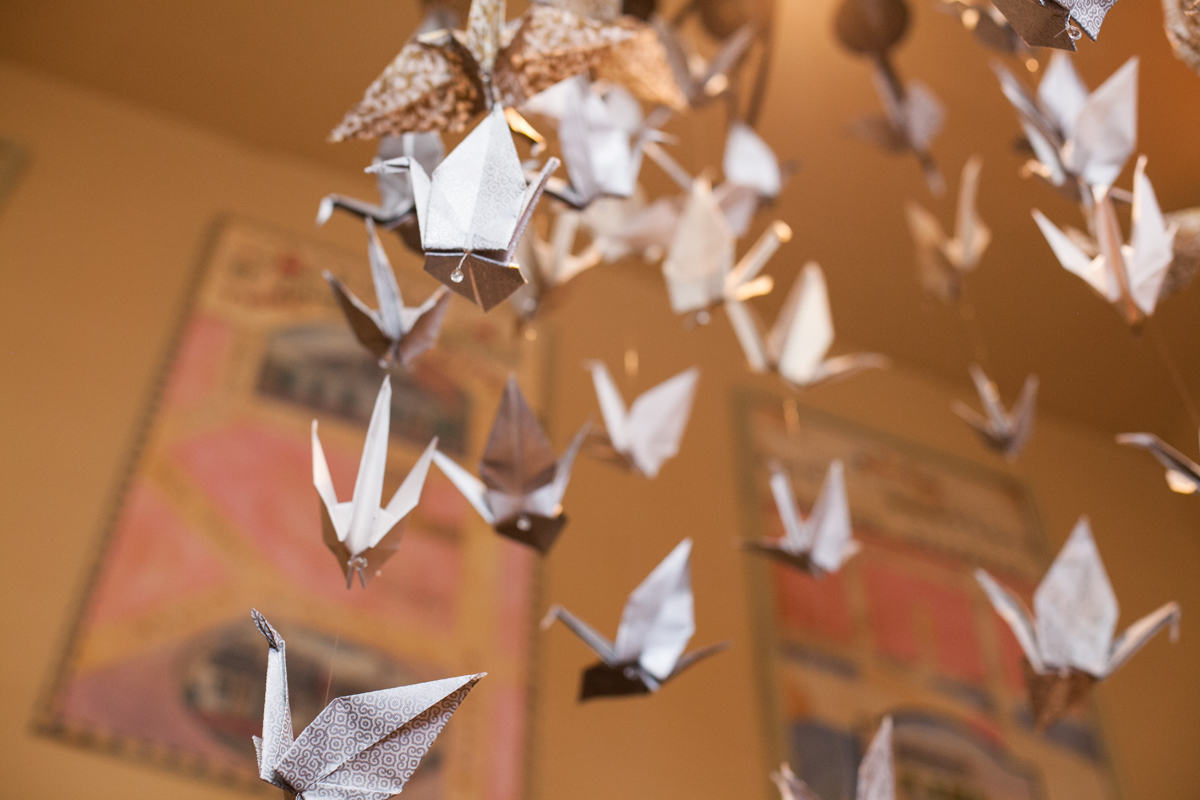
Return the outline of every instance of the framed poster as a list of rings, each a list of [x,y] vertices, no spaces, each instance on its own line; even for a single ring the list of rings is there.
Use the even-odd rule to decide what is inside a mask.
[[[262,610],[288,642],[290,695],[297,733],[334,697],[478,671],[490,673],[456,714],[405,790],[416,800],[517,800],[524,792],[536,562],[533,552],[495,535],[440,472],[433,469],[397,552],[366,590],[347,587],[338,563],[322,542],[319,500],[312,485],[310,429],[315,418],[339,497],[351,495],[368,420],[385,372],[354,340],[321,274],[326,269],[344,278],[360,297],[373,298],[364,237],[361,255],[331,250],[245,220],[218,224],[195,281],[191,302],[123,482],[63,658],[41,706],[36,726],[44,735],[262,793],[278,791],[258,781],[251,736],[261,728],[267,646],[249,618],[252,606]],[[517,336],[514,321],[502,311],[485,317],[458,301],[452,305],[438,346],[416,362],[413,371],[392,370],[393,394],[385,501],[435,434],[443,450],[467,462],[480,451],[507,375],[515,370],[535,406],[543,380],[538,342]],[[421,272],[396,276],[411,303],[434,289],[433,281]]]
[[[784,759],[825,800],[853,800],[857,766],[871,733],[885,713],[893,716],[898,796],[904,800],[1016,800],[1112,798],[1116,789],[1094,714],[1088,709],[1076,712],[1041,734],[1034,731],[1021,677],[1019,646],[977,586],[972,571],[981,566],[1029,598],[1048,562],[1033,503],[1017,479],[786,401],[782,396],[745,392],[735,398],[745,537],[782,537],[783,529],[770,494],[768,464],[777,460],[790,474],[800,509],[809,512],[832,459],[842,458],[854,529],[863,549],[836,573],[819,580],[774,561],[748,555],[765,723],[774,766]]]

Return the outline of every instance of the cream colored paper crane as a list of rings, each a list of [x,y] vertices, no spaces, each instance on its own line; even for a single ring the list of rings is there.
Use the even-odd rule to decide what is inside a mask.
[[[352,499],[339,503],[318,433],[318,423],[313,419],[311,431],[314,485],[322,502],[322,522],[324,541],[337,557],[345,575],[348,589],[356,575],[364,588],[386,560],[398,549],[405,519],[417,505],[436,449],[437,437],[431,441],[385,507],[381,507],[387,452],[392,396],[390,377],[385,377],[375,403],[368,429]]]
[[[945,301],[956,301],[960,295],[963,276],[977,267],[991,240],[991,231],[980,217],[975,206],[982,160],[979,156],[972,156],[964,166],[960,182],[953,237],[948,237],[936,216],[914,201],[906,205],[907,221],[917,249],[918,276],[924,289]]]
[[[642,393],[628,409],[604,362],[593,361],[588,363],[606,431],[599,439],[598,447],[611,452],[632,471],[648,478],[655,478],[665,462],[676,455],[689,418],[699,376],[699,368],[688,369]]]
[[[1073,198],[1089,204],[1092,187],[1108,187],[1117,179],[1137,144],[1137,96],[1138,58],[1132,57],[1090,95],[1075,70],[1068,55],[1055,52],[1038,87],[1036,99],[1010,71],[998,62],[993,63],[1004,93],[1017,112],[1023,129],[1036,157],[1026,167]]]
[[[780,221],[773,222],[740,261],[734,264],[736,239],[723,211],[707,180],[700,178],[694,181],[662,267],[672,310],[676,314],[707,312],[712,306],[731,299],[742,300],[769,293],[774,285],[771,277],[758,275],[779,246],[791,238],[790,228]]]
[[[1132,624],[1123,634],[1114,637],[1119,612],[1117,600],[1093,539],[1088,517],[1081,517],[1034,594],[1034,615],[1029,612],[1018,597],[993,579],[985,570],[977,569],[976,577],[998,614],[1008,623],[1027,661],[1026,680],[1036,723],[1040,728],[1050,724],[1084,696],[1095,682],[1108,678],[1154,636],[1169,626],[1172,640],[1177,640],[1181,608],[1171,601]]]
[[[789,477],[779,463],[770,464],[770,486],[775,505],[784,528],[784,536],[778,540],[761,540],[746,543],[745,548],[757,551],[819,577],[838,571],[845,562],[859,551],[861,545],[853,537],[853,530],[844,481],[844,464],[836,458],[830,465],[809,516],[805,518],[799,511]]]
[[[1177,230],[1177,224],[1166,224],[1151,184],[1145,174],[1146,156],[1138,158],[1134,176],[1131,234],[1129,242],[1125,243],[1110,195],[1105,186],[1094,189],[1097,241],[1089,243],[1095,254],[1084,251],[1077,240],[1061,230],[1036,209],[1031,213],[1057,258],[1064,268],[1086,281],[1094,290],[1119,310],[1130,325],[1135,327],[1153,314],[1174,256],[1174,242]]]
[[[773,150],[748,124],[736,120],[729,126],[723,157],[723,171],[726,182],[751,188],[763,199],[773,199],[779,195],[784,181],[783,170]]]
[[[820,267],[814,262],[808,262],[797,278],[769,335],[764,335],[763,326],[754,311],[739,299],[726,300],[725,308],[751,370],[756,372],[775,371],[788,383],[795,387],[806,388],[851,375],[864,369],[886,367],[889,362],[884,356],[871,353],[845,355],[827,359],[826,354],[834,339],[834,331],[826,284]]]
[[[1032,434],[1036,407],[1036,399],[1039,382],[1036,375],[1027,376],[1022,393],[1010,412],[1004,408],[996,384],[990,380],[978,365],[971,364],[970,372],[986,416],[982,416],[967,404],[956,400],[951,409],[975,430],[987,446],[1003,454],[1010,460],[1015,460]]]
[[[695,632],[694,601],[690,578],[691,538],[685,538],[630,595],[625,605],[615,641],[610,641],[561,606],[554,605],[540,624],[545,631],[557,618],[566,625],[602,660],[584,673],[580,699],[655,692],[665,683],[701,659],[729,647],[728,643],[721,643],[685,653],[688,643]]]
[[[594,240],[577,253],[574,249],[577,235],[582,219],[582,212],[562,205],[553,209],[549,240],[543,240],[533,224],[527,228],[514,254],[515,260],[527,283],[509,297],[519,317],[526,321],[533,319],[558,296],[561,288],[581,273],[599,264],[603,258],[602,246]]]
[[[331,287],[352,331],[361,344],[377,358],[383,368],[394,361],[407,366],[436,343],[451,297],[446,287],[439,287],[421,306],[405,307],[393,270],[376,232],[373,219],[368,216],[365,220],[368,237],[368,254],[376,297],[379,307],[378,311],[371,309],[357,297],[332,273],[326,271],[322,274]]]

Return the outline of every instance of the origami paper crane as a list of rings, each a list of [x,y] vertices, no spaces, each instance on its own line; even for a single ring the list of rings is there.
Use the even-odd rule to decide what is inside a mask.
[[[834,334],[826,284],[820,267],[814,262],[808,262],[794,283],[769,335],[764,335],[763,325],[751,308],[737,298],[725,301],[725,309],[752,371],[756,372],[775,371],[793,388],[809,388],[819,384],[846,377],[868,368],[885,368],[890,362],[883,356],[871,353],[852,354],[826,359],[825,355],[833,341]]]
[[[500,534],[546,553],[558,537],[567,521],[561,502],[566,490],[575,458],[590,428],[590,422],[584,424],[561,458],[556,458],[552,446],[522,394],[515,378],[510,376],[478,470],[482,480],[476,478],[443,453],[434,451],[433,460],[486,522]]]
[[[1061,50],[1076,51],[1075,41],[1085,34],[1095,42],[1106,14],[1117,0],[1010,0],[992,0],[1014,29],[1029,46],[1055,48]]]
[[[601,196],[628,197],[634,193],[643,158],[643,141],[662,139],[659,131],[645,125],[637,101],[621,87],[610,87],[603,96],[592,90],[586,78],[580,75],[556,85],[533,100],[552,94],[541,103],[530,103],[525,106],[558,118],[558,140],[570,181],[552,178],[547,182],[546,193],[577,209],[583,209]]]
[[[1200,465],[1190,459],[1155,435],[1147,433],[1125,433],[1117,436],[1116,441],[1121,444],[1142,448],[1150,452],[1154,457],[1166,470],[1166,479],[1169,486],[1173,491],[1183,494],[1192,494],[1200,492]]]
[[[391,378],[386,376],[377,397],[369,425],[352,499],[339,503],[318,434],[317,420],[312,422],[313,482],[322,502],[322,528],[324,541],[337,558],[344,572],[348,590],[356,574],[364,589],[384,564],[399,548],[406,518],[417,505],[432,460],[436,451],[437,437],[432,440],[385,507],[381,507],[391,409]]]
[[[728,183],[752,188],[761,199],[772,200],[780,194],[785,178],[784,171],[772,149],[750,126],[740,121],[735,121],[729,126],[723,158],[723,172]]]
[[[803,781],[794,773],[787,762],[783,762],[778,770],[772,771],[769,776],[777,788],[780,794],[780,800],[822,800],[819,796]]]
[[[331,134],[331,141],[434,130],[460,131],[470,119],[494,105],[515,106],[565,78],[589,71],[614,45],[632,38],[636,33],[620,25],[593,20],[547,4],[532,2],[525,13],[511,24],[505,24],[505,0],[472,0],[466,30],[438,30],[420,34],[406,45]]]
[[[621,464],[634,473],[649,478],[656,477],[663,464],[678,453],[679,445],[688,422],[699,376],[699,369],[694,367],[682,372],[641,394],[627,411],[620,392],[603,362],[593,361],[588,363],[605,425],[605,432],[592,431],[588,439],[589,448],[601,457]]]
[[[918,275],[922,288],[946,302],[956,301],[961,293],[963,276],[977,266],[991,239],[991,231],[979,216],[975,205],[982,159],[973,155],[964,166],[960,183],[953,239],[948,237],[937,218],[921,205],[911,202],[906,205],[907,221],[916,246]]]
[[[1008,54],[1028,52],[1029,47],[1000,10],[989,0],[943,0],[935,7],[938,11],[958,16],[964,27],[972,33],[979,42],[996,51]],[[1073,40],[1067,39],[1073,50]]]
[[[316,223],[320,227],[330,218],[335,209],[340,209],[359,217],[373,220],[376,226],[388,231],[395,230],[410,249],[422,253],[419,230],[416,223],[414,200],[410,180],[406,173],[378,173],[376,177],[380,198],[379,205],[336,194],[327,195],[320,202]],[[416,160],[428,172],[432,172],[446,155],[440,134],[430,133],[406,133],[396,137],[389,136],[381,138],[373,164],[377,165],[390,159],[408,157]]]
[[[257,610],[252,610],[252,618],[269,645],[262,737],[253,736],[261,780],[280,788],[298,800],[383,800],[399,794],[460,703],[486,672],[336,698],[296,737],[293,730],[288,690],[285,641]]]
[[[886,62],[876,61],[872,73],[873,85],[883,105],[884,113],[863,118],[852,124],[851,133],[888,152],[897,153],[911,152],[918,159],[931,192],[940,196],[945,190],[944,180],[930,152],[932,141],[941,131],[945,117],[944,106],[930,88],[921,82],[914,81],[905,85]]]
[[[885,716],[876,732],[858,769],[855,800],[895,800],[896,795],[892,739],[893,724],[890,716]],[[821,800],[806,783],[795,775],[786,761],[778,771],[772,772],[770,777],[780,791],[781,800]]]
[[[844,468],[841,460],[835,459],[831,463],[808,518],[802,516],[796,504],[790,480],[780,464],[774,461],[770,466],[770,488],[785,531],[783,538],[778,540],[761,540],[743,543],[746,549],[760,552],[817,577],[838,571],[843,563],[859,551],[861,545],[852,537],[853,531],[844,482]]]
[[[447,288],[439,287],[421,306],[409,307],[404,305],[392,268],[378,237],[372,217],[366,217],[369,258],[376,297],[380,307],[378,311],[371,310],[328,270],[323,273],[356,337],[362,345],[376,357],[384,368],[397,361],[405,367],[435,344],[451,298]]]
[[[1167,225],[1150,182],[1145,175],[1146,156],[1141,156],[1135,168],[1130,242],[1126,245],[1110,195],[1106,187],[1094,187],[1096,242],[1078,234],[1074,238],[1057,227],[1038,210],[1033,210],[1033,217],[1063,267],[1084,280],[1102,297],[1117,308],[1129,325],[1136,328],[1154,312],[1174,257],[1175,224]]]
[[[1084,698],[1095,683],[1110,676],[1160,631],[1170,626],[1172,642],[1177,639],[1181,611],[1177,603],[1169,602],[1134,623],[1122,635],[1113,638],[1120,609],[1094,541],[1087,516],[1081,517],[1034,594],[1035,619],[1016,595],[999,584],[981,568],[974,574],[998,614],[1007,622],[1025,654],[1024,672],[1035,724],[1041,730],[1060,718],[1068,709]]]
[[[1138,58],[1132,57],[1090,95],[1066,54],[1055,53],[1045,71],[1035,98],[1009,70],[998,62],[992,63],[1004,94],[1016,110],[1023,129],[1036,158],[1027,163],[1026,170],[1042,178],[1074,200],[1091,204],[1093,187],[1108,187],[1116,180],[1137,144],[1137,92]]]
[[[725,94],[733,86],[733,74],[759,33],[752,21],[743,25],[719,44],[716,52],[710,61],[694,53],[689,52],[676,29],[668,25],[662,19],[654,19],[653,24],[664,47],[677,84],[691,107],[698,107]]]
[[[425,254],[425,271],[459,294],[488,311],[524,284],[519,268],[512,262],[513,254],[550,175],[558,166],[558,159],[550,157],[534,182],[528,185],[502,109],[497,105],[469,135],[442,161],[429,177],[419,163],[408,156],[385,161],[367,170],[392,174],[407,171],[411,177],[422,244]]]
[[[781,244],[791,239],[791,231],[784,223],[777,221],[767,228],[755,244],[735,266],[734,261],[736,240],[706,179],[700,178],[693,181],[692,190],[676,227],[662,270],[667,285],[672,311],[677,314],[706,312],[717,304],[730,299],[741,300],[768,293],[773,286],[772,278],[757,275]]]
[[[1198,74],[1200,74],[1200,14],[1196,14],[1196,4],[1190,0],[1164,0],[1163,5],[1164,29],[1175,55]]]
[[[685,653],[689,641],[695,632],[694,605],[690,581],[691,539],[685,538],[630,595],[624,609],[615,642],[610,641],[561,606],[553,605],[540,625],[547,630],[556,619],[562,621],[602,660],[584,672],[580,691],[580,701],[596,697],[652,693],[702,659],[728,648],[729,642],[722,642]]]
[[[982,416],[969,406],[957,400],[952,406],[952,410],[978,433],[985,445],[1004,455],[1011,461],[1015,461],[1033,431],[1037,391],[1039,383],[1036,375],[1027,376],[1022,393],[1010,412],[1006,411],[1001,401],[998,389],[978,365],[972,364],[969,369],[986,416]]]
[[[577,254],[573,249],[581,219],[580,212],[567,208],[555,209],[549,240],[542,240],[534,226],[528,227],[515,253],[516,261],[526,283],[509,297],[521,320],[530,321],[560,295],[560,290],[565,284],[584,271],[600,263],[603,254],[599,245],[594,241]]]

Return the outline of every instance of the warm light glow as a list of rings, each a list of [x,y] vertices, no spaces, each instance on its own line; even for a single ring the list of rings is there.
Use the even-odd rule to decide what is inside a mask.
[[[1028,71],[1032,73],[1037,71],[1039,67],[1039,62],[1034,58],[1029,58],[1025,60],[1025,65]]]
[[[789,435],[797,433],[799,428],[799,413],[796,401],[794,397],[788,397],[783,404],[783,411],[785,427]]]
[[[624,356],[624,369],[627,377],[632,379],[637,377],[639,368],[639,357],[636,348],[631,347],[626,349]]]
[[[978,10],[974,8],[968,8],[961,13],[961,20],[964,26],[969,30],[973,31],[978,23],[980,15]]]
[[[524,332],[524,336],[527,341],[533,341],[537,339],[537,331],[532,327],[527,327]]]
[[[714,97],[722,93],[728,87],[729,81],[727,75],[719,73],[708,80],[704,87],[705,92],[709,97]]]
[[[1173,470],[1166,471],[1166,478],[1170,489],[1175,492],[1182,494],[1192,494],[1196,492],[1198,488],[1193,481],[1183,474]]]

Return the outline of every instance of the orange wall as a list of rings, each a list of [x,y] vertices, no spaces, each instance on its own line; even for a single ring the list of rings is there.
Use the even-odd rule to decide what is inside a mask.
[[[204,235],[217,214],[234,212],[357,252],[362,230],[342,220],[312,231],[316,199],[330,190],[370,196],[369,180],[265,153],[10,66],[0,66],[0,133],[30,147],[31,166],[0,214],[0,425],[3,475],[0,641],[4,641],[4,691],[0,698],[0,797],[55,798],[85,791],[91,798],[216,798],[221,790],[32,736],[29,727],[37,694],[55,661],[146,394],[165,347]],[[743,372],[735,342],[723,321],[688,332],[671,316],[654,269],[623,266],[588,273],[548,324],[553,339],[552,435],[559,446],[595,405],[582,360],[597,356],[616,366],[629,345],[639,350],[644,388],[694,362],[703,366],[701,389],[682,454],[651,484],[591,461],[580,462],[567,499],[572,525],[547,560],[543,596],[596,621],[616,620],[626,592],[684,535],[696,538],[697,644],[729,637],[736,646],[649,701],[576,705],[572,698],[588,652],[562,630],[541,636],[534,772],[535,800],[641,797],[704,799],[766,796],[765,767],[777,754],[767,752],[759,718],[744,570],[729,541],[739,534],[729,400],[732,386],[756,382]],[[1174,647],[1161,636],[1097,693],[1107,738],[1126,797],[1193,797],[1200,782],[1200,644],[1188,617],[1200,603],[1200,500],[1170,494],[1146,455],[1115,447],[1105,435],[1045,416],[1016,473],[1031,486],[1047,533],[1057,545],[1080,513],[1089,513],[1127,622],[1172,598],[1185,607],[1185,637]],[[948,412],[951,397],[969,397],[967,383],[945,384],[901,367],[814,391],[803,402],[964,458],[1002,468]],[[854,314],[853,297],[833,296],[835,314]],[[784,251],[797,265],[805,254]]]

